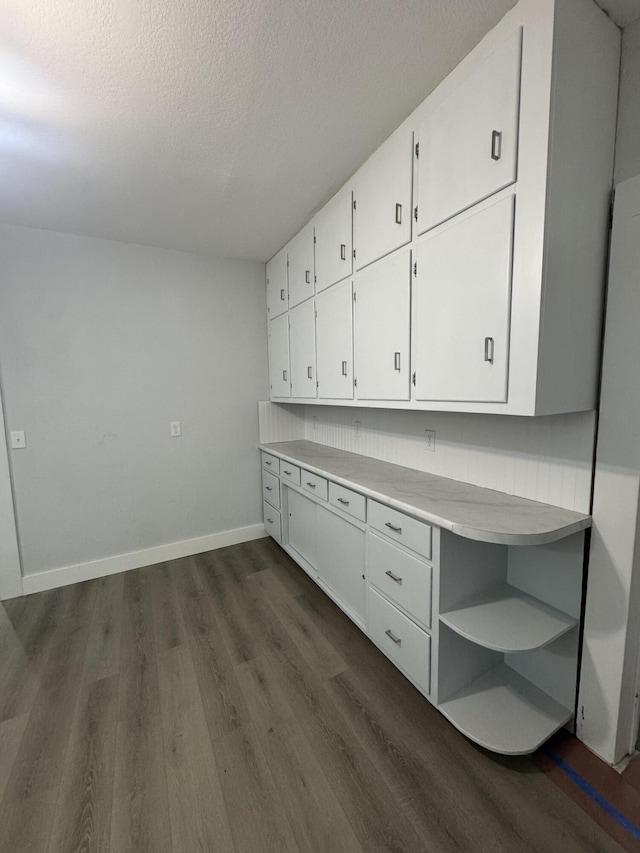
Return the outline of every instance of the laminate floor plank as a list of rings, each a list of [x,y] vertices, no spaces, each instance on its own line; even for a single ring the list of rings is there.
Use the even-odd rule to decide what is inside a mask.
[[[6,720],[0,723],[0,802],[2,801],[4,794],[26,727],[30,715],[26,713],[23,715]]]
[[[96,581],[96,596],[85,662],[84,681],[88,683],[106,678],[119,673],[122,630],[124,579],[124,573],[102,577]]]
[[[173,853],[201,853],[235,851],[215,759],[206,723],[197,680],[188,646],[181,646],[166,651],[158,656],[159,683],[164,737],[164,751],[166,766]]]
[[[175,591],[173,587],[173,576],[170,564],[162,563],[144,570],[150,589],[155,632],[155,643],[157,654],[181,645],[184,641],[184,629],[181,612]]]
[[[100,680],[94,680],[80,690],[56,808],[56,815],[47,853],[104,853],[109,850],[112,808],[113,782],[118,700],[118,675],[112,675]]]
[[[142,572],[127,572],[124,581],[124,606],[119,683],[119,696],[111,837],[111,850],[115,853],[171,853],[171,842],[167,791],[153,618],[149,589]]]

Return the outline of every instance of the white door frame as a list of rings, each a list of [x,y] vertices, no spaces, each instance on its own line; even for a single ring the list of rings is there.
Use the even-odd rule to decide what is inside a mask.
[[[583,649],[576,735],[609,764],[617,764],[633,747],[637,734],[638,665],[640,653],[640,426],[640,338],[638,331],[640,303],[640,175],[616,186],[603,355],[602,383],[594,485],[593,524],[589,561]]]
[[[2,390],[0,385],[0,564],[0,600],[23,595],[22,576],[18,541],[9,461],[7,435],[3,409]]]

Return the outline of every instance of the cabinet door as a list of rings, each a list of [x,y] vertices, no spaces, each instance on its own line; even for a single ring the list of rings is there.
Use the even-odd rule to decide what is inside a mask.
[[[271,397],[291,397],[289,365],[289,322],[288,315],[284,314],[273,320],[268,320],[268,339],[269,373]]]
[[[353,301],[352,292],[352,280],[335,285],[316,298],[316,341],[317,363],[318,397],[328,399],[353,399],[353,339],[352,316]]]
[[[406,244],[411,240],[412,206],[413,132],[389,144],[364,167],[358,179],[355,189],[354,238],[356,268],[360,269],[377,259]]]
[[[290,308],[314,295],[315,290],[314,275],[314,237],[312,225],[307,225],[288,245],[288,274],[289,304]]]
[[[288,544],[311,565],[315,568],[318,562],[317,549],[317,513],[318,507],[316,503],[293,490],[287,488],[288,522]]]
[[[355,287],[354,315],[355,335],[355,369],[357,398],[363,400],[408,400],[410,396],[410,374],[409,365],[410,343],[410,294],[411,254],[408,248],[382,260],[358,274]]]
[[[287,264],[287,253],[285,247],[272,258],[266,265],[267,309],[268,318],[272,319],[286,311],[288,307],[288,287]]]
[[[418,232],[421,233],[516,181],[521,49],[522,30],[518,28],[462,83],[427,115],[419,130],[418,191]]]
[[[503,402],[507,399],[507,381],[514,203],[514,196],[509,196],[457,219],[449,226],[439,230],[419,244],[417,251],[417,277],[414,289],[416,400]]]
[[[291,380],[291,396],[296,397],[315,398],[317,394],[316,379],[315,328],[315,307],[314,300],[310,300],[290,310],[289,317]]]
[[[351,274],[353,261],[352,228],[352,196],[351,189],[347,188],[336,195],[320,213],[315,221],[315,247],[316,287],[318,292],[343,279]]]
[[[365,533],[347,521],[320,507],[317,514],[318,544],[318,576],[355,615],[364,621],[365,613]]]

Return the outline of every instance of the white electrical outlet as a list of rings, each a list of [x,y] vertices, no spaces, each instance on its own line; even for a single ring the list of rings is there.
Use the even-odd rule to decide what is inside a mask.
[[[435,448],[436,434],[434,430],[425,430],[425,437],[426,435],[425,444],[425,450],[428,451],[435,452]]]
[[[171,437],[180,437],[182,434],[181,428],[181,424],[180,420],[175,422],[170,422],[170,433]]]
[[[11,449],[21,449],[26,448],[26,442],[25,433],[22,429],[18,431],[11,431],[10,435],[11,445]]]

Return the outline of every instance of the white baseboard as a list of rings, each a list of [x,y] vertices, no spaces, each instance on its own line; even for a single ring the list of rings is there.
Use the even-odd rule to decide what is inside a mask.
[[[74,565],[23,576],[23,594],[30,594],[125,571],[181,558],[228,546],[261,538],[268,536],[262,523],[191,539],[180,541],[147,549]]]

